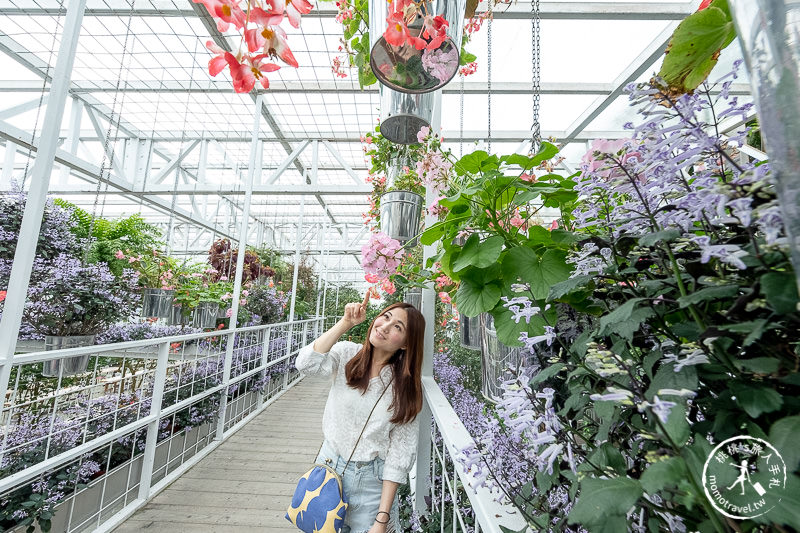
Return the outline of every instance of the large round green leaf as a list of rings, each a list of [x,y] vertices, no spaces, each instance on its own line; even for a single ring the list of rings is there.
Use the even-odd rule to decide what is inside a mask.
[[[481,268],[485,268],[497,263],[499,257],[503,247],[504,241],[502,237],[498,236],[490,237],[481,243],[479,234],[472,234],[466,243],[461,253],[453,264],[453,270],[458,272],[470,266]]]

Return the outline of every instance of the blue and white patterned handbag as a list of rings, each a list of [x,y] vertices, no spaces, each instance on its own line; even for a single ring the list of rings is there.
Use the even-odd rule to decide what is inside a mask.
[[[300,478],[285,518],[305,533],[340,533],[344,522],[348,505],[348,500],[343,490],[342,477],[332,468],[326,465],[316,464]],[[342,476],[347,468],[369,420],[372,414],[391,383],[391,379],[368,416],[363,429],[343,470]]]

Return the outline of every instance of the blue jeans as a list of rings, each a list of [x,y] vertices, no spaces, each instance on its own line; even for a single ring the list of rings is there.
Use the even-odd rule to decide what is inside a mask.
[[[382,478],[384,461],[378,457],[373,460],[366,462],[351,461],[343,475],[343,489],[349,501],[348,507],[342,533],[367,533],[374,523],[379,508],[382,489]],[[341,476],[348,460],[339,456],[326,440],[322,446],[315,463],[326,464],[335,469]],[[399,524],[399,499],[396,494],[390,510],[390,522],[387,527],[387,531],[400,531]],[[386,520],[386,514],[381,514],[381,521]]]

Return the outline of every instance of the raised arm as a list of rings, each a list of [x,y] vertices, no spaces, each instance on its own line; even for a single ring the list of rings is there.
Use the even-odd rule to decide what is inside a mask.
[[[340,337],[352,327],[361,323],[366,319],[366,310],[370,294],[369,290],[362,303],[348,303],[345,307],[344,316],[330,329],[313,342],[300,350],[295,363],[296,368],[308,376],[328,376],[335,373],[337,368],[344,353],[349,353],[347,346],[353,343],[337,343]]]
[[[366,318],[366,311],[370,296],[370,291],[368,290],[363,302],[359,303],[347,303],[344,310],[344,316],[331,328],[314,341],[313,346],[314,351],[320,353],[327,353],[339,339],[346,332],[353,327],[363,322]]]

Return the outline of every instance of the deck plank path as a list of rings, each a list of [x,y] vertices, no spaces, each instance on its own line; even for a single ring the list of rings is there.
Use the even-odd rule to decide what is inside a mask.
[[[329,388],[328,381],[305,378],[168,487],[116,529],[115,533],[145,532],[150,533],[170,532],[247,533],[254,532],[297,533],[297,529],[285,520],[285,513],[298,479],[311,465],[322,443],[322,415]]]

